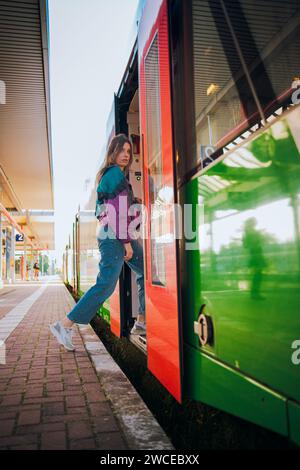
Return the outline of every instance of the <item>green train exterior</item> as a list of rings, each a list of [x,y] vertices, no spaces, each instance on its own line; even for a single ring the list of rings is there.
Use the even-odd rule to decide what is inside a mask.
[[[299,3],[293,1],[281,2],[196,0],[186,1],[174,0],[169,3],[174,137],[178,201],[182,207],[192,204],[194,238],[188,237],[178,243],[179,256],[184,395],[228,412],[288,437],[300,446],[300,139],[300,10]]]
[[[200,206],[199,223],[199,249],[185,251],[185,272],[183,288],[184,367],[186,392],[189,397],[209,404],[288,436],[300,445],[300,343],[299,316],[300,294],[300,239],[299,235],[300,197],[300,108],[293,110],[228,154],[193,179],[182,188],[182,199],[187,203]],[[201,309],[212,320],[213,330],[211,344],[201,345],[194,327]],[[238,167],[231,164],[238,153],[248,157]]]

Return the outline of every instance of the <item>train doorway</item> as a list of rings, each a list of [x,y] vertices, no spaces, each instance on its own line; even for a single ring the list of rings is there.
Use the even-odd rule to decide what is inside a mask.
[[[134,194],[138,201],[143,202],[143,177],[140,135],[139,118],[139,90],[137,88],[129,107],[127,114],[128,134],[131,140],[133,149],[133,160],[129,174],[129,181],[132,187]],[[138,312],[138,291],[135,277],[135,273],[131,271],[129,274],[130,278],[131,291],[130,294],[130,302],[131,318],[133,319],[137,318]],[[129,333],[130,340],[146,353],[147,350],[146,334],[132,335]],[[143,241],[141,237],[138,241],[143,249]],[[132,323],[129,319],[128,326]]]
[[[137,43],[134,46],[118,92],[115,96],[115,134],[122,133],[127,134],[132,143],[133,153],[133,158],[128,177],[129,183],[131,184],[135,198],[141,202],[143,201],[143,175],[142,154],[140,134],[139,92],[138,75],[138,66]],[[138,292],[136,280],[136,274],[125,264],[124,264],[117,288],[111,299],[111,328],[114,333],[120,336],[125,336],[145,353],[147,353],[147,347],[146,334],[134,335],[130,334],[130,331],[138,314]],[[143,241],[140,237],[138,240],[143,250]]]

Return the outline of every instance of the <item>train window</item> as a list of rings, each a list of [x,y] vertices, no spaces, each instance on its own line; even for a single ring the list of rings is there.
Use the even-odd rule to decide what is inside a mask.
[[[258,0],[243,0],[239,2],[237,1],[226,2],[226,8],[238,43],[248,69],[263,111],[265,115],[279,107],[281,103],[292,94],[291,85],[295,78],[300,76],[300,5],[299,0],[287,0],[279,2],[275,0],[269,0],[265,3]]]
[[[162,219],[163,215],[160,209],[160,200],[159,193],[163,186],[163,179],[161,137],[160,95],[159,66],[158,43],[158,39],[156,34],[145,60],[146,109],[147,135],[148,173],[148,184],[150,204],[151,259],[151,276],[153,284],[161,285],[165,285],[166,281],[165,254],[165,247],[163,233],[162,234],[163,226]]]
[[[198,161],[210,161],[210,155],[223,146],[227,136],[229,142],[231,131],[240,127],[242,123],[247,124],[249,117],[258,110],[248,82],[245,77],[240,59],[235,47],[233,38],[229,27],[224,18],[221,2],[211,0],[205,1],[193,0],[192,4],[193,26],[193,58],[194,80],[195,112],[197,151]]]
[[[195,113],[198,161],[205,166],[222,153],[222,148],[255,124],[261,122],[284,104],[289,104],[293,82],[300,77],[300,7],[299,0],[289,0],[282,2],[275,0],[264,2],[257,0],[233,0],[226,2],[219,0],[192,0],[193,30],[193,57],[194,79]]]

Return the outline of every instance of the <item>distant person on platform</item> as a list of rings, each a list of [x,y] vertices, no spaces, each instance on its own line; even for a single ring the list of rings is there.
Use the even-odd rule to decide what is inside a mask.
[[[38,262],[36,261],[33,266],[34,272],[34,280],[38,280],[39,278],[39,272],[40,270]]]

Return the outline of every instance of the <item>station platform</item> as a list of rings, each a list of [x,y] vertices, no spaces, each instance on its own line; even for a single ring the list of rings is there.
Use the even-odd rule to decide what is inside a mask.
[[[58,319],[62,319],[70,310],[75,302],[59,277],[46,277],[39,281],[19,281],[3,287],[0,292],[0,449],[73,450],[89,449],[108,450],[135,450],[174,449],[170,441],[127,378],[106,350],[104,346],[90,325],[75,325],[74,330],[74,338],[75,352],[69,352],[59,345],[51,334],[48,325]]]

